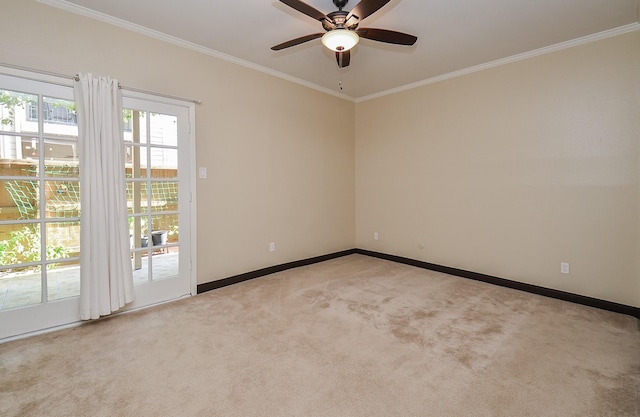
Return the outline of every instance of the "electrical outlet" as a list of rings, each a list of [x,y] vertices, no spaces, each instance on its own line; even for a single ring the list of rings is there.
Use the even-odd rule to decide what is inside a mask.
[[[275,247],[275,242],[271,242],[269,245],[269,250],[270,252],[274,252],[276,250]]]
[[[560,267],[560,272],[563,274],[569,274],[570,272],[570,267],[569,263],[565,262],[561,262]]]
[[[378,232],[374,232],[373,238],[375,239],[373,240],[379,240],[379,236]]]

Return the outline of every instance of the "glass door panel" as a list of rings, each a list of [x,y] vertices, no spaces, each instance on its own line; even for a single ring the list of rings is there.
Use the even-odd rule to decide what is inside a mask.
[[[79,166],[77,154],[77,141],[78,129],[72,88],[4,75],[0,75],[0,196],[0,338],[78,321],[79,267]]]
[[[188,110],[183,107],[131,99],[131,108],[125,105],[124,118],[130,120],[125,125],[124,137],[126,157],[127,201],[131,241],[131,259],[137,298],[152,299],[156,302],[190,293],[189,246],[180,235],[189,236],[189,200],[182,197],[189,188],[189,180],[187,164],[188,148]]]

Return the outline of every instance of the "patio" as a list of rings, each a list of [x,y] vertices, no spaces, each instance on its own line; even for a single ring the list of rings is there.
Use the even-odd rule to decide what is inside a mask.
[[[0,277],[0,310],[5,310],[37,304],[41,303],[42,288],[40,272],[29,272],[27,273],[11,273]],[[79,266],[70,267],[47,270],[47,280],[48,302],[79,296],[80,270]],[[154,253],[152,257],[153,279],[155,281],[169,278],[179,274],[178,252],[170,252],[168,253]],[[134,285],[149,281],[148,257],[142,257],[142,268],[133,271]]]

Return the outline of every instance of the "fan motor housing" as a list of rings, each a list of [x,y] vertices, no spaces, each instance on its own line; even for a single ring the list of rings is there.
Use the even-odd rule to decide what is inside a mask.
[[[340,9],[342,9],[348,2],[348,0],[333,0],[334,5]]]
[[[324,29],[328,31],[338,28],[355,29],[359,22],[357,17],[353,16],[347,21],[348,12],[340,10],[341,11],[335,11],[327,14],[327,18],[331,19],[331,24],[326,20],[322,22]]]

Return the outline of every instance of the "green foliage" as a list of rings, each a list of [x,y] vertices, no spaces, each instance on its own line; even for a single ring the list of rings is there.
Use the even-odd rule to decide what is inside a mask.
[[[5,265],[10,265],[40,261],[41,240],[40,235],[34,227],[26,226],[22,230],[12,231],[8,240],[0,241],[0,264]],[[47,259],[61,259],[67,256],[68,250],[61,246],[47,245],[46,250]]]
[[[61,246],[54,246],[48,245],[46,248],[47,259],[51,260],[54,259],[61,259],[66,257],[68,252],[66,248]]]

